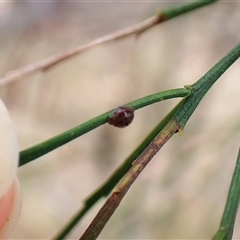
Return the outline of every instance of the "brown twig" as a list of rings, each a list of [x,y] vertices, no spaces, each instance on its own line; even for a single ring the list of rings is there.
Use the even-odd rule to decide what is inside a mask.
[[[173,118],[149,145],[136,160],[133,164],[132,168],[129,171],[113,191],[112,193],[100,210],[89,226],[79,240],[86,240],[90,239],[92,240],[97,238],[108,221],[118,206],[130,187],[142,171],[144,169],[154,156],[161,148],[177,131],[181,130],[181,127],[178,122]]]
[[[84,51],[94,46],[98,45],[115,40],[129,36],[129,35],[138,34],[138,35],[143,32],[164,20],[163,16],[161,14],[157,14],[137,24],[115,32],[101,37],[94,40],[86,44],[71,49],[67,51],[47,58],[39,61],[17,69],[6,74],[4,77],[0,78],[0,88],[12,82],[17,80],[21,77],[26,76],[37,71],[43,71],[66,59],[71,57]]]

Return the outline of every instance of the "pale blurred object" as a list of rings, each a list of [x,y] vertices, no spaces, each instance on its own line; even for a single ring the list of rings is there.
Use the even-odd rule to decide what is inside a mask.
[[[6,108],[0,98],[0,239],[5,239],[9,236],[18,218],[21,202],[20,190],[18,182],[16,175],[18,164],[18,146],[16,134],[10,117]]]
[[[15,180],[10,187],[6,192],[1,198],[0,201],[0,239],[7,239],[11,233],[19,217],[20,210],[21,204],[21,196],[20,189],[18,181],[18,179],[15,179]]]

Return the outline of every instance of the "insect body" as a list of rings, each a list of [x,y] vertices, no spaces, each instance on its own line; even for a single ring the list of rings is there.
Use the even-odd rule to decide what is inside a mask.
[[[132,121],[134,117],[134,109],[130,107],[126,106],[121,106],[117,108],[110,114],[108,121],[109,124],[114,126],[116,127],[123,128],[129,125]]]

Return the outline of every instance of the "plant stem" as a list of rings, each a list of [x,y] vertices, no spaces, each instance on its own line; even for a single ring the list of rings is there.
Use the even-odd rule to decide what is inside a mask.
[[[88,121],[78,126],[60,134],[47,140],[29,148],[20,152],[19,166],[26,164],[63,145],[90,131],[106,123],[110,114],[113,110],[107,112]],[[125,105],[129,106],[135,109],[135,110],[157,102],[162,101],[168,99],[179,97],[185,97],[191,94],[191,90],[183,88],[179,89],[169,90],[147,96],[126,104]]]
[[[148,135],[143,141],[127,158],[118,169],[116,169],[114,173],[108,178],[109,179],[93,193],[84,201],[84,207],[78,211],[78,212],[70,221],[66,226],[62,228],[60,232],[56,235],[55,240],[60,240],[65,238],[81,219],[90,208],[101,198],[108,195],[116,185],[128,171],[131,167],[134,161],[143,151],[170,120],[176,111],[182,104],[185,100],[185,98],[179,102],[170,112],[167,116],[163,118],[160,122]]]
[[[142,171],[151,160],[153,157],[160,149],[174,134],[179,128],[177,122],[171,119],[168,123],[162,130],[154,139],[142,153],[133,163],[131,168],[128,172],[123,178],[113,191],[109,198],[106,201],[93,220],[80,239],[81,240],[96,239],[99,235],[115,211],[130,187]]]
[[[184,86],[187,88],[191,89],[192,93],[190,97],[186,99],[186,101],[183,106],[182,104],[182,110],[181,108],[176,112],[175,116],[181,127],[182,128],[184,127],[191,115],[194,111],[202,99],[208,91],[212,86],[225,71],[239,58],[240,54],[240,44],[238,44],[206,73],[203,77],[200,78],[197,82],[190,86]]]
[[[186,4],[180,6],[165,10],[159,11],[159,13],[135,25],[126,28],[95,39],[85,44],[68,50],[62,53],[58,54],[28,65],[24,67],[17,69],[6,74],[4,77],[0,78],[0,87],[5,86],[10,83],[17,80],[22,77],[29,75],[37,71],[44,70],[48,69],[56,64],[65,60],[95,46],[115,40],[130,36],[130,35],[139,34],[151,28],[156,25],[173,18],[209,4],[216,2],[218,0],[201,0],[203,1],[198,1]]]
[[[233,175],[229,191],[227,200],[219,230],[218,230],[216,234],[214,235],[213,240],[228,240],[232,239],[233,232],[235,221],[236,216],[238,208],[240,197],[240,149],[237,157],[237,161]]]
[[[162,11],[163,16],[168,20],[169,20],[178,16],[189,12],[204,6],[215,2],[219,0],[203,0],[201,1],[197,1],[185,4],[182,5],[177,7],[165,10]]]
[[[220,61],[192,86],[188,86],[189,89],[191,89],[192,93],[177,110],[176,112],[170,120],[166,125],[142,153],[134,162],[132,167],[113,191],[109,198],[106,201],[80,239],[81,240],[96,239],[115,211],[128,190],[139,175],[151,160],[154,156],[161,148],[177,131],[181,131],[184,127],[198,105],[206,93],[225,71],[239,58],[240,54],[240,44],[238,44],[224,57]]]

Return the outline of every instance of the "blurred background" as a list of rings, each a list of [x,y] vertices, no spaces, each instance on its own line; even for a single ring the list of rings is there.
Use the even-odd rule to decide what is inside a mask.
[[[159,25],[155,26],[138,37],[130,37],[92,48],[45,71],[36,73],[4,87],[0,88],[0,95],[9,110],[15,125],[21,150],[29,147],[69,129],[111,109],[141,97],[164,90],[181,87],[195,82],[232,48],[240,41],[240,2],[225,2],[216,3]],[[132,187],[100,236],[101,239],[209,239],[214,235],[220,223],[239,147],[240,123],[240,82],[240,62],[238,61],[226,72],[205,97],[189,121],[181,137],[175,135],[154,158]],[[11,236],[12,239],[51,239],[83,205],[84,199],[94,191],[124,160],[149,132],[172,108],[180,99],[175,99],[153,105],[136,111],[133,123],[124,130],[105,125],[20,168],[18,173],[23,197],[20,218]],[[0,48],[1,52],[0,77],[15,69],[81,45],[96,38],[135,24],[155,14],[157,10],[175,6],[184,1],[172,2],[65,2],[61,1],[43,2],[19,2],[7,1],[0,3]],[[78,239],[104,202],[103,198],[85,217],[67,238]],[[234,238],[240,238],[240,215],[238,215],[235,226]]]

